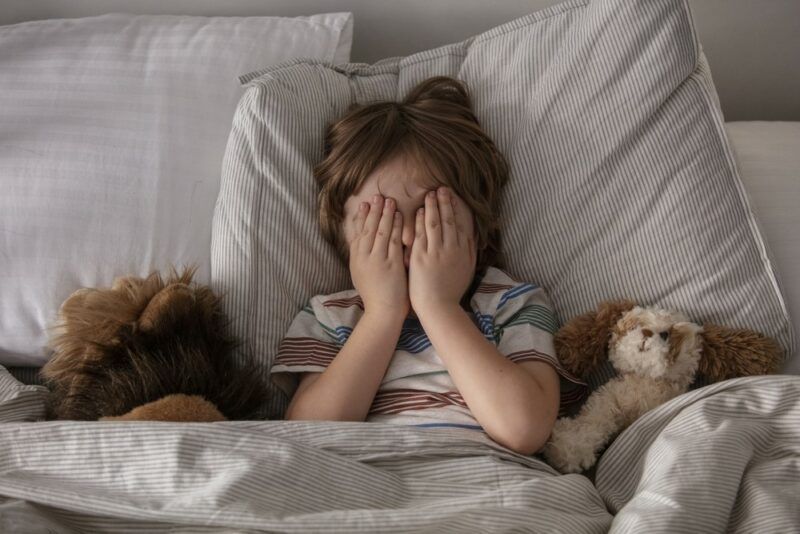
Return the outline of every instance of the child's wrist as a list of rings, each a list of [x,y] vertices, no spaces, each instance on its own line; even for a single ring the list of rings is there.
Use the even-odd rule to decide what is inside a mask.
[[[381,307],[383,308],[365,308],[364,314],[362,318],[374,322],[375,325],[379,325],[394,326],[398,324],[401,326],[407,315],[401,309]]]
[[[415,312],[420,319],[431,317],[438,317],[451,315],[455,313],[459,313],[463,311],[459,302],[455,301],[431,300],[419,306],[418,310],[415,306]]]

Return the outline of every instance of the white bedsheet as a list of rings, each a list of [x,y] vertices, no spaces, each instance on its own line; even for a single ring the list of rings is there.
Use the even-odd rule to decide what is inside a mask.
[[[0,532],[204,532],[266,530],[273,532],[479,532],[660,533],[693,532],[776,533],[797,532],[800,521],[800,376],[749,377],[726,381],[689,392],[646,414],[619,436],[600,459],[594,483],[583,475],[560,475],[537,457],[524,457],[500,446],[483,435],[463,429],[425,429],[382,423],[291,421],[237,421],[214,423],[113,422],[60,421],[29,423],[40,416],[45,393],[40,387],[18,385],[0,368]]]

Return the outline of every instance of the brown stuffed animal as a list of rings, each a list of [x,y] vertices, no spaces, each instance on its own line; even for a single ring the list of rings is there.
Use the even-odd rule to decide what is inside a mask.
[[[220,300],[209,288],[192,282],[194,269],[189,268],[179,275],[173,268],[166,281],[156,272],[143,279],[131,276],[116,279],[111,288],[82,289],[75,292],[62,304],[50,344],[55,353],[39,374],[51,391],[47,418],[52,419],[109,420],[216,421],[228,419],[246,419],[252,417],[266,398],[261,369],[252,362],[237,363],[233,357],[234,342],[226,333],[227,321],[220,307]]]
[[[654,307],[640,307],[629,301],[604,302],[595,311],[573,318],[556,333],[554,341],[557,354],[566,369],[584,379],[608,358],[619,375],[593,392],[576,417],[559,419],[544,450],[545,456],[552,465],[563,472],[579,472],[593,466],[601,449],[615,436],[645,412],[688,390],[698,372],[711,382],[741,376],[777,373],[783,358],[783,350],[775,341],[756,332],[707,324],[702,326],[691,322],[683,314]]]

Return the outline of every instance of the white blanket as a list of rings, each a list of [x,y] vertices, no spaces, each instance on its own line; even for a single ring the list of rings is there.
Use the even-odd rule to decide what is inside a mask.
[[[190,532],[252,529],[279,532],[399,532],[422,531],[451,532],[525,531],[596,532],[790,532],[800,527],[800,377],[780,376],[735,379],[692,391],[647,414],[618,437],[599,462],[595,484],[583,475],[560,475],[536,457],[519,456],[477,433],[459,429],[425,429],[378,423],[256,421],[186,424],[138,422],[17,422],[40,418],[45,391],[38,386],[22,386],[0,367],[0,528],[2,532],[142,531],[153,532]]]

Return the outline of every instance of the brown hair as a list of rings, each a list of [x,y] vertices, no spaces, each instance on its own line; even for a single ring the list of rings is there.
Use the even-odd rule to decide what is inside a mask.
[[[442,185],[452,188],[467,204],[475,217],[477,258],[476,273],[483,273],[488,265],[502,266],[499,221],[500,194],[508,179],[508,167],[505,159],[481,127],[471,108],[471,102],[466,84],[450,77],[439,76],[422,81],[400,102],[387,101],[352,106],[344,116],[329,126],[325,136],[324,158],[313,170],[320,189],[318,198],[321,230],[326,238],[346,260],[349,251],[342,233],[345,201],[359,190],[371,172],[382,163],[402,154],[424,168],[431,181],[430,188]]]

